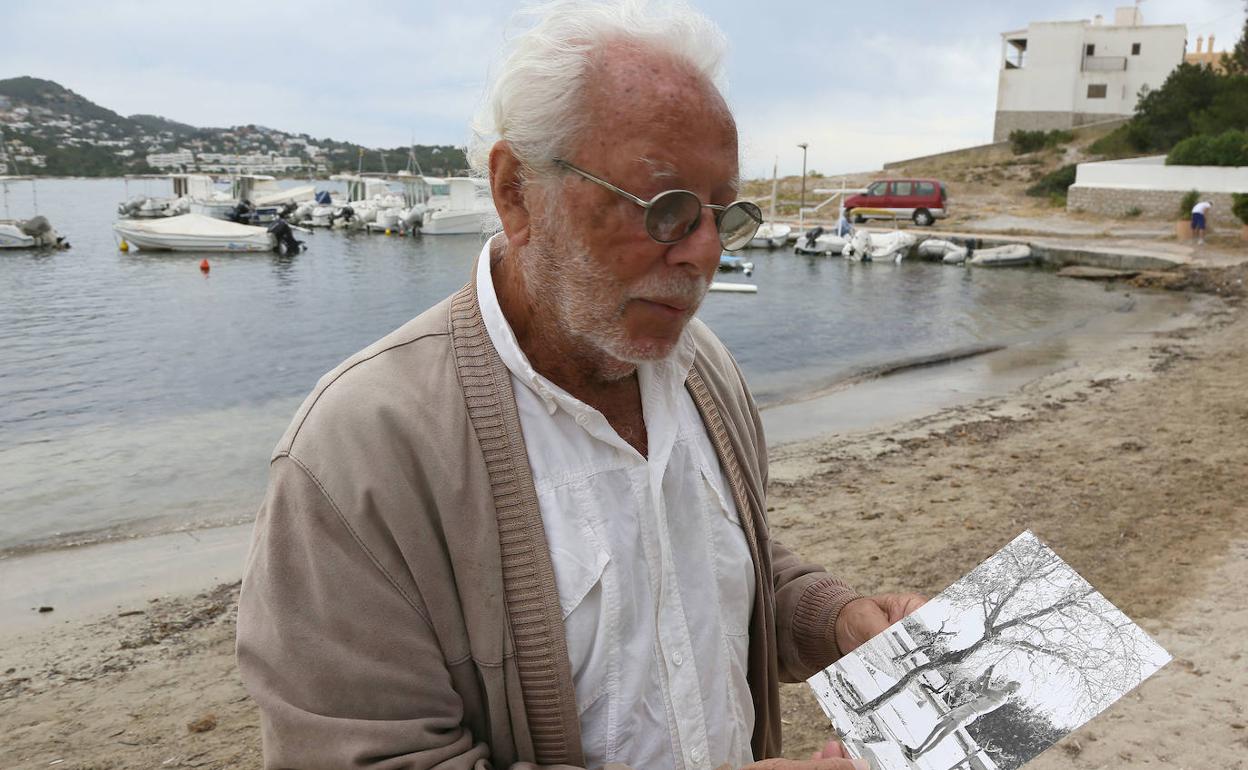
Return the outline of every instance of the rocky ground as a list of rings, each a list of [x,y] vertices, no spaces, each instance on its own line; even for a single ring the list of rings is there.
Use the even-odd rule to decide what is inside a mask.
[[[1248,604],[1241,598],[1248,572],[1248,318],[1240,308],[1248,269],[1176,273],[1167,287],[1216,293],[1225,301],[1198,326],[1161,335],[1107,360],[1081,364],[1031,384],[1018,393],[876,432],[779,447],[773,452],[772,519],[776,537],[839,573],[864,591],[913,590],[936,593],[1023,530],[1030,528],[1173,654],[1176,660],[1128,697],[1039,759],[1037,768],[1176,767],[1235,768],[1248,764],[1248,669],[1242,661],[1248,629]],[[258,718],[238,679],[232,651],[237,585],[224,585],[191,597],[156,601],[38,637],[0,639],[0,734],[5,735],[1,765],[7,768],[252,767],[260,765]],[[804,684],[783,690],[787,756],[804,757],[832,731]]]

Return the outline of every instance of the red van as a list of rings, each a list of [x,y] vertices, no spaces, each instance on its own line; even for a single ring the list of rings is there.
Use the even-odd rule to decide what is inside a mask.
[[[876,181],[870,184],[864,193],[848,196],[845,203],[846,209],[869,209],[873,211],[853,212],[855,222],[862,222],[869,218],[889,218],[894,216],[912,219],[916,225],[927,226],[933,224],[935,220],[947,217],[947,186],[935,179],[889,179]]]

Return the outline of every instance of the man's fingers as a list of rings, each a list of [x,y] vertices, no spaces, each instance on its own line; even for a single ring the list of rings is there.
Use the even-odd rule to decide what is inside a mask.
[[[746,766],[743,770],[870,770],[870,766],[865,759],[832,758],[804,760],[772,759],[759,761]]]

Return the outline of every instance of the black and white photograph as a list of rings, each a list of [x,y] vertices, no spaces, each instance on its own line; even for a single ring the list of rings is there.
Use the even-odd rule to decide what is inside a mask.
[[[1032,533],[1026,531],[920,609],[807,681],[850,754],[867,760],[875,770],[1012,770],[1026,763],[1068,733],[1093,718],[1167,663],[1171,656]]]

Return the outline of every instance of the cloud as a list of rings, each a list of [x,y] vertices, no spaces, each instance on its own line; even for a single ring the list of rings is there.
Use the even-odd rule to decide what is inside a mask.
[[[478,0],[474,3],[313,0],[218,0],[212,5],[106,0],[85,4],[61,0],[5,0],[5,28],[15,30],[0,49],[0,77],[25,74],[52,79],[121,114],[152,113],[195,125],[257,124],[379,146],[398,146],[410,142],[464,144],[469,123],[517,0]],[[1026,27],[1030,21],[1112,17],[1114,3],[1064,0],[1040,8],[1033,3],[978,0],[947,7],[914,0],[861,4],[816,0],[694,0],[724,31],[729,40],[728,93],[741,127],[745,175],[769,176],[773,157],[779,154],[782,174],[801,172],[800,141],[810,142],[809,166],[825,173],[866,170],[888,161],[985,142],[991,138],[1002,31]],[[1215,33],[1223,49],[1234,44],[1244,19],[1240,0],[1151,0],[1142,7],[1148,23],[1189,23],[1189,38]]]

